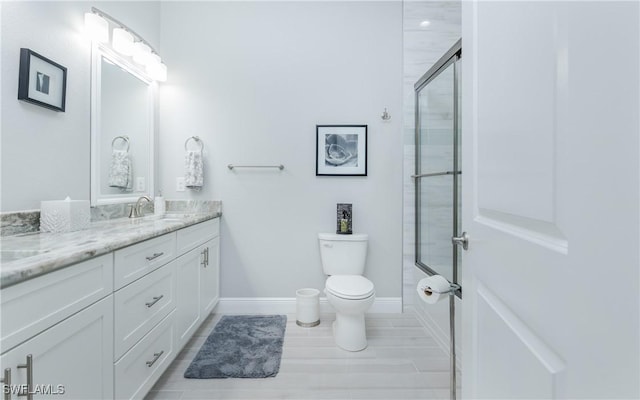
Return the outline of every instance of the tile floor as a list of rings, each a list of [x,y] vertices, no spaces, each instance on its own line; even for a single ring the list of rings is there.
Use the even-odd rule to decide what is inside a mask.
[[[313,328],[301,328],[295,324],[295,315],[289,315],[286,330],[280,370],[276,377],[263,379],[184,379],[183,373],[220,317],[220,313],[211,315],[177,357],[144,400],[169,399],[342,399],[449,399],[449,358],[422,326],[412,311],[401,314],[367,314],[368,348],[360,352],[347,352],[336,347],[333,341],[331,326],[333,314],[321,314],[321,324]]]

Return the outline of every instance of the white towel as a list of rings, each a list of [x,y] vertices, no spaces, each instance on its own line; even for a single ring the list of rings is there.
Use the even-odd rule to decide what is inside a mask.
[[[185,155],[185,187],[192,189],[199,190],[202,188],[204,179],[203,178],[203,160],[202,151],[198,150],[196,151],[192,150],[188,150]]]
[[[131,191],[133,187],[133,173],[131,160],[128,151],[120,150],[112,150],[111,164],[109,174],[109,187],[116,187],[124,190]]]

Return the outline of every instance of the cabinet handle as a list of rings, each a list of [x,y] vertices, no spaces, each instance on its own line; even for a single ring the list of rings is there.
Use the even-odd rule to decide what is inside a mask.
[[[153,297],[153,301],[151,302],[145,303],[145,305],[149,308],[150,308],[154,305],[161,299],[162,299],[164,295],[160,295],[160,296]]]
[[[148,256],[146,257],[147,261],[151,261],[163,255],[164,253],[165,252],[162,252],[158,253],[154,253],[152,256]]]
[[[202,258],[201,259],[201,265],[204,267],[206,267],[206,249],[202,249],[201,254]]]
[[[33,400],[33,357],[31,353],[26,356],[26,364],[19,364],[16,368],[22,369],[26,369],[27,377],[27,393],[26,395],[27,400]],[[19,396],[25,396],[24,394],[19,394]]]
[[[10,368],[6,368],[3,374],[3,378],[0,378],[0,382],[2,383],[3,393],[3,399],[6,400],[11,400],[11,370]]]
[[[205,267],[209,265],[209,249],[208,247],[204,249],[205,253]]]
[[[149,367],[150,367],[161,357],[164,352],[164,350],[162,350],[162,351],[158,353],[154,353],[154,359],[150,361],[146,361],[146,365]]]

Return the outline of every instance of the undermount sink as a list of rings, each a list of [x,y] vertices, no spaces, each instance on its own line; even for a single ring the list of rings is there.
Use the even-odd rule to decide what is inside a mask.
[[[176,213],[172,214],[170,213],[166,213],[168,214],[159,215],[155,215],[153,214],[145,216],[140,219],[144,220],[148,220],[167,221],[167,222],[174,221],[183,221],[188,214],[184,214]]]
[[[35,250],[0,250],[0,262],[9,262],[14,261],[25,258],[41,254],[43,251]]]

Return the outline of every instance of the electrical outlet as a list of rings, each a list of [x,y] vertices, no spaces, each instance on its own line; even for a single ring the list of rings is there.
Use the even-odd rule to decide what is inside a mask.
[[[136,191],[141,192],[145,191],[145,178],[143,177],[137,177],[136,180]]]
[[[176,180],[176,191],[180,192],[184,192],[185,190],[185,178],[183,177],[178,177]]]

